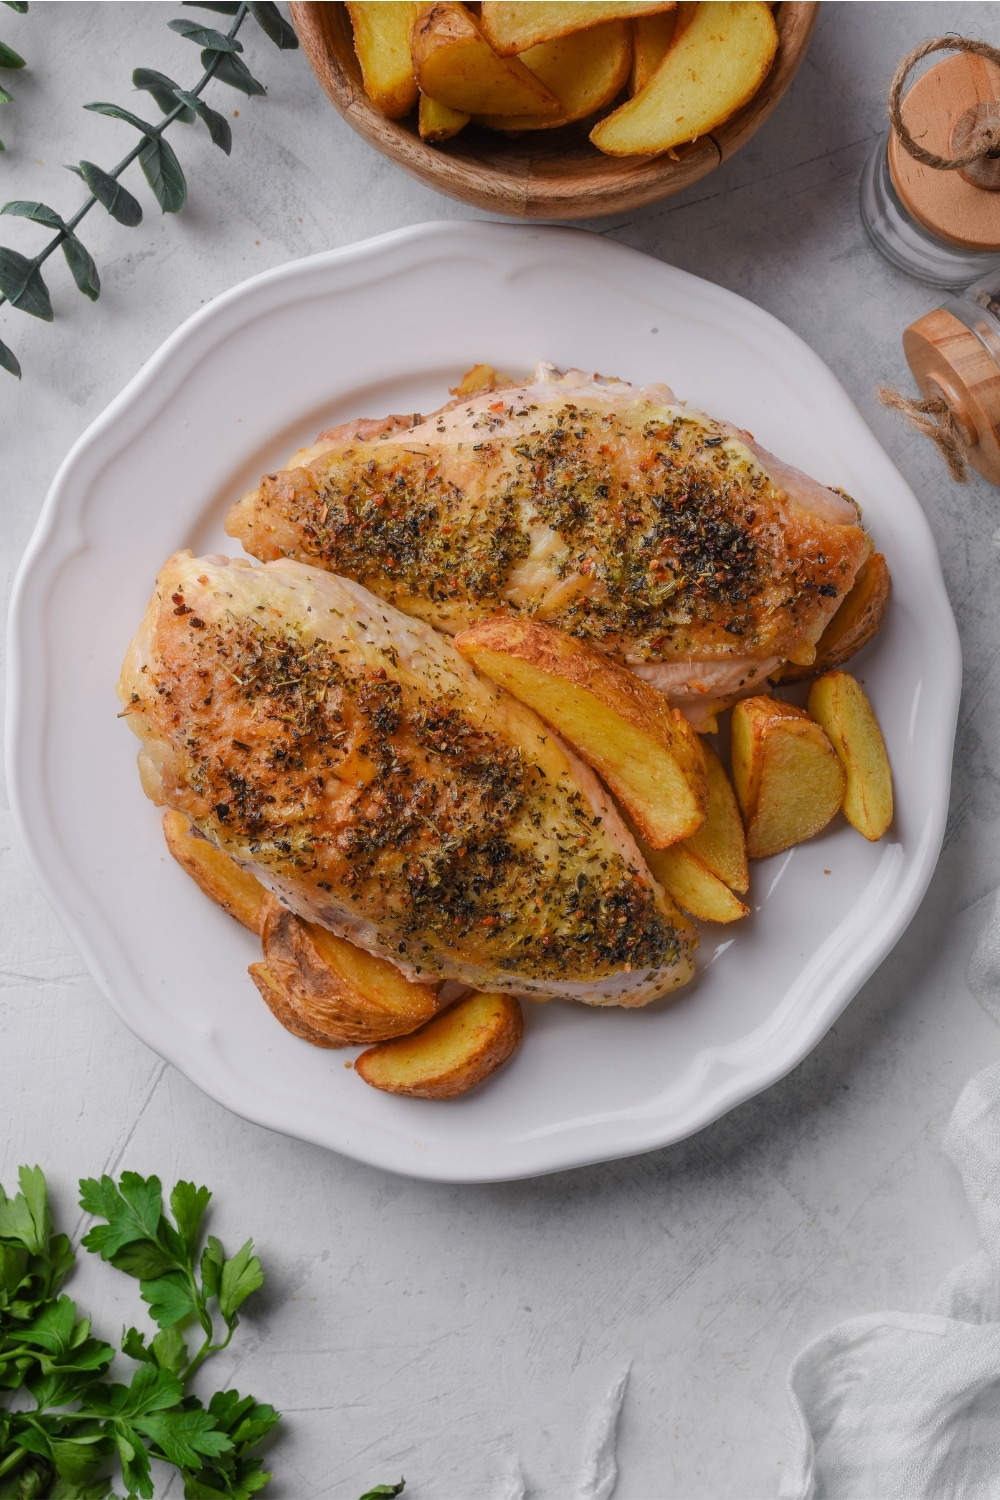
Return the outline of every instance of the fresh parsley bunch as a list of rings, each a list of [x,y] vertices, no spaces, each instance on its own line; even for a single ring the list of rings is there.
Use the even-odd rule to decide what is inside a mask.
[[[277,1411],[233,1390],[216,1392],[206,1406],[187,1388],[191,1378],[207,1358],[230,1343],[243,1302],[263,1283],[263,1272],[249,1240],[230,1258],[215,1235],[204,1238],[202,1224],[212,1194],[182,1180],[170,1194],[171,1217],[164,1213],[160,1180],[125,1171],[117,1186],[109,1176],[81,1181],[80,1205],[102,1220],[83,1238],[84,1247],[140,1282],[140,1294],[159,1330],[149,1342],[135,1327],[125,1332],[120,1349],[136,1364],[128,1384],[117,1383],[109,1374],[116,1352],[112,1345],[92,1335],[90,1322],[61,1288],[76,1259],[68,1238],[54,1232],[42,1170],[20,1168],[20,1192],[10,1199],[0,1187],[0,1500],[101,1500],[112,1493],[110,1471],[117,1458],[127,1496],[153,1497],[151,1459],[176,1466],[190,1500],[247,1499],[264,1488],[270,1478],[252,1451],[280,1420]],[[193,1352],[188,1344],[187,1330],[201,1335]]]

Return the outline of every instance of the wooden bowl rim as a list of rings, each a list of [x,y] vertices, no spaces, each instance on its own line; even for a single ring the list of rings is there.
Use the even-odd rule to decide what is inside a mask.
[[[719,128],[680,150],[676,161],[668,157],[615,158],[601,154],[586,142],[577,142],[575,151],[560,156],[558,147],[565,142],[538,132],[512,143],[499,136],[484,142],[485,131],[434,146],[420,140],[414,124],[386,119],[364,94],[347,11],[341,0],[292,0],[289,10],[307,60],[329,99],[352,128],[383,154],[436,190],[472,205],[516,217],[573,218],[592,217],[641,206],[676,192],[705,176],[744,145],[776,107],[805,56],[818,15],[818,0],[783,0],[774,11],[780,45],[769,74],[752,100]]]

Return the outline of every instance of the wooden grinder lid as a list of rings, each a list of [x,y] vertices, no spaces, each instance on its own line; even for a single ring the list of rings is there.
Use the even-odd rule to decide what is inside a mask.
[[[986,159],[965,171],[937,169],[917,160],[905,149],[896,130],[890,132],[887,157],[894,187],[906,209],[930,233],[949,244],[973,251],[1000,251],[1000,159]],[[961,153],[971,121],[1000,114],[1000,68],[989,59],[964,50],[935,64],[913,84],[901,101],[900,115],[911,136],[925,149],[945,158]]]
[[[911,324],[903,333],[904,354],[922,392],[929,402],[943,401],[947,409],[948,423],[969,463],[992,483],[1000,486],[1000,369],[974,333],[950,312],[940,308]]]

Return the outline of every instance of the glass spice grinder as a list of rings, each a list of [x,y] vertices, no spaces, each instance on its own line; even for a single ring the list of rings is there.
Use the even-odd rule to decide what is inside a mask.
[[[956,293],[945,305],[908,326],[903,335],[904,353],[925,399],[914,403],[891,391],[881,395],[936,441],[956,478],[964,477],[966,463],[1000,486],[1000,50],[971,39],[944,37],[922,44],[901,61],[889,97],[890,131],[878,141],[863,170],[860,195],[862,223],[875,246],[896,268],[925,283]],[[905,82],[915,64],[929,53],[952,49],[953,54],[931,67],[904,93]]]

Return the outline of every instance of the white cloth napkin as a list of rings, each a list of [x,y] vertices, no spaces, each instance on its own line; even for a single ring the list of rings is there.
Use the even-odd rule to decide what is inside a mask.
[[[1000,1493],[1000,1063],[975,1074],[960,1095],[945,1133],[944,1149],[957,1167],[979,1227],[982,1245],[977,1255],[953,1272],[939,1290],[933,1312],[925,1314],[879,1313],[847,1321],[816,1339],[794,1361],[787,1380],[795,1419],[794,1455],[781,1487],[781,1500],[996,1500]],[[969,986],[995,1019],[1000,1018],[1000,900],[974,950],[969,972]]]

